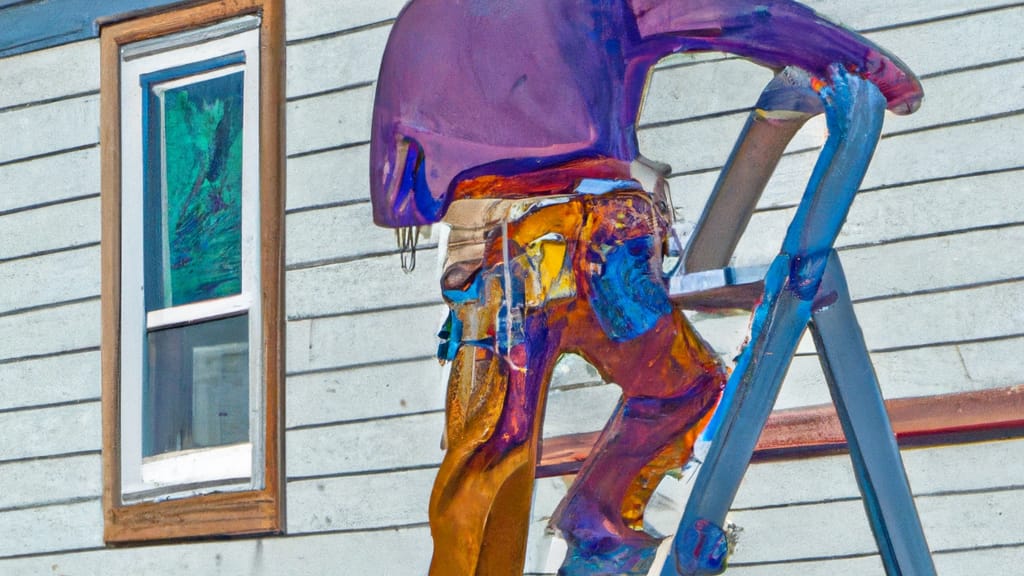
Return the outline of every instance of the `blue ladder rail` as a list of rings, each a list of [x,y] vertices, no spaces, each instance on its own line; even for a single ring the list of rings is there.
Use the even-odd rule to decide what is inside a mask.
[[[855,473],[887,575],[934,576],[935,571],[874,371],[853,310],[842,268],[833,246],[876,147],[882,125],[886,101],[874,84],[834,67],[830,84],[815,94],[801,73],[785,70],[766,89],[718,183],[684,257],[683,277],[725,265],[784,147],[802,123],[824,106],[829,134],[779,253],[765,275],[763,297],[754,313],[751,336],[726,387],[722,400],[702,439],[707,449],[661,576],[717,575],[725,570],[729,542],[722,527],[804,329],[810,325],[834,402],[848,442]],[[765,144],[761,151],[771,167],[753,171],[736,168],[751,137]],[[796,122],[764,122],[757,119],[767,111],[794,110]],[[716,250],[707,238],[733,238]]]

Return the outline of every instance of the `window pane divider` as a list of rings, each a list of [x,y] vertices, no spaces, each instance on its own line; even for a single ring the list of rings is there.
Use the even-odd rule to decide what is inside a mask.
[[[148,312],[146,322],[148,330],[168,328],[238,315],[247,312],[252,304],[252,297],[245,293],[237,295],[198,302]]]

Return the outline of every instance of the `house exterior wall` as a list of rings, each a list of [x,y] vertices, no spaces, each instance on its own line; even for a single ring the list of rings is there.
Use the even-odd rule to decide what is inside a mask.
[[[436,240],[422,240],[415,272],[401,273],[392,232],[372,226],[368,196],[368,136],[375,75],[392,20],[403,1],[295,0],[287,4],[286,416],[287,528],[285,536],[123,548],[104,547],[101,497],[99,42],[89,39],[0,59],[0,481],[0,574],[239,574],[424,574],[431,554],[426,512],[431,483],[439,463],[444,391],[433,338],[443,313],[437,290]],[[861,321],[886,397],[914,396],[1021,384],[1024,365],[1024,204],[1019,201],[1024,175],[1024,6],[1017,2],[952,0],[863,1],[815,0],[808,5],[860,31],[900,56],[925,79],[926,105],[912,117],[887,116],[884,138],[838,243]],[[743,529],[729,574],[877,574],[882,572],[845,455],[752,465],[730,518]],[[1024,439],[904,451],[904,460],[940,574],[975,574],[1024,563]],[[771,74],[741,60],[712,54],[669,58],[654,75],[642,119],[641,148],[647,156],[673,164],[673,196],[681,221],[694,223],[747,112]],[[823,141],[821,123],[805,128],[782,162],[737,252],[736,265],[767,262],[774,254],[816,154],[800,151]],[[617,393],[578,360],[562,364],[549,402],[547,436],[600,428]],[[537,483],[527,573],[554,574],[558,547],[542,529],[567,481],[554,477]],[[780,408],[829,402],[810,339],[805,339],[783,388]],[[697,328],[727,358],[736,354],[747,318],[694,315]],[[659,527],[671,529],[687,486],[669,482],[651,507]]]

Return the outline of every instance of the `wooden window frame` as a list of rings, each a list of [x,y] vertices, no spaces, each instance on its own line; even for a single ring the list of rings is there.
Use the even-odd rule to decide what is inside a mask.
[[[284,412],[283,216],[284,212],[284,0],[233,0],[222,2],[187,5],[179,9],[163,9],[127,20],[104,23],[100,33],[101,71],[102,235],[102,380],[104,493],[104,541],[113,544],[192,538],[280,533],[284,526],[283,416]],[[252,344],[262,346],[264,407],[264,475],[261,489],[211,493],[174,499],[126,504],[122,499],[120,439],[121,221],[121,151],[120,50],[123,45],[205,26],[249,14],[260,14],[259,156],[260,264],[262,307],[262,342]]]

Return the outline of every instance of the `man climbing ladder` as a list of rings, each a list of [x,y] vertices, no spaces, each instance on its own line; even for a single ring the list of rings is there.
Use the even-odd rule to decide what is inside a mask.
[[[375,222],[398,229],[445,221],[453,228],[441,289],[451,309],[439,355],[453,364],[447,403],[447,452],[434,486],[429,515],[434,542],[432,576],[521,574],[544,401],[552,368],[562,352],[577,352],[593,363],[605,379],[621,385],[624,396],[553,520],[570,545],[560,574],[646,574],[658,541],[642,531],[643,507],[664,473],[684,462],[725,381],[721,367],[668,296],[661,265],[672,211],[662,166],[640,155],[635,131],[644,88],[652,66],[664,56],[679,52],[716,50],[735,54],[772,68],[799,66],[827,86],[832,63],[877,84],[895,113],[911,113],[921,102],[921,85],[903,64],[855,33],[830,23],[793,1],[690,0],[412,0],[395,23],[381,67],[372,127],[371,186]]]

